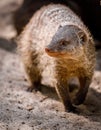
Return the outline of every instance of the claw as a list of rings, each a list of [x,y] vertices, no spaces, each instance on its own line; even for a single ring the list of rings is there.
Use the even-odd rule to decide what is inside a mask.
[[[80,113],[77,108],[78,107],[73,106],[70,108],[66,109],[66,112],[70,112],[78,114]]]
[[[33,92],[41,91],[41,86],[36,86],[38,87],[32,86],[30,86],[27,90],[28,92],[32,92],[35,91]]]

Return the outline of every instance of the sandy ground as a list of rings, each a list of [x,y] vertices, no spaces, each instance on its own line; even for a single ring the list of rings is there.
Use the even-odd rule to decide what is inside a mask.
[[[42,92],[32,93],[27,92],[28,84],[26,80],[24,75],[24,71],[18,56],[16,52],[16,45],[11,39],[16,35],[16,31],[14,28],[12,20],[12,14],[16,8],[20,5],[20,0],[0,0],[0,130],[101,130],[101,57],[101,49],[97,50],[97,63],[96,68],[91,86],[90,86],[88,94],[86,100],[83,105],[78,106],[80,113],[79,115],[71,113],[68,113],[64,112],[64,109],[62,104],[58,98],[56,93],[54,89],[48,88],[43,87]]]

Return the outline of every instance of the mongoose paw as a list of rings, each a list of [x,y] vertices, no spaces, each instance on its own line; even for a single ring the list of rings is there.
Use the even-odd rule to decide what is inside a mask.
[[[67,107],[66,112],[70,112],[74,113],[79,114],[79,113],[78,109],[74,106],[70,107],[72,108],[68,108]]]
[[[84,101],[84,99],[79,99],[75,98],[73,101],[73,102],[75,105],[79,105],[83,103]]]
[[[72,108],[66,109],[66,112],[71,112],[76,114],[80,114],[80,111],[76,108],[78,107],[72,106]]]
[[[27,91],[30,92],[34,92],[41,91],[41,86],[36,86],[38,87],[33,86],[35,87],[31,86],[29,87],[28,87]]]
[[[27,91],[30,92],[32,92],[34,89],[32,87],[28,87]]]

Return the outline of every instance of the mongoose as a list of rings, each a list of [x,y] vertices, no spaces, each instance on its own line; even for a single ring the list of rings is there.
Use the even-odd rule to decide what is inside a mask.
[[[66,111],[70,111],[75,112],[76,108],[73,104],[74,102],[74,104],[78,105],[84,102],[88,89],[89,86],[91,82],[94,70],[95,62],[95,49],[93,40],[90,33],[86,27],[77,15],[74,13],[67,7],[63,5],[59,4],[50,4],[50,5],[42,7],[39,11],[36,12],[19,37],[18,43],[18,47],[19,53],[23,63],[28,77],[28,81],[30,82],[30,88],[31,90],[36,89],[41,89],[38,87],[44,75],[46,71],[46,73],[50,78],[50,84],[56,88],[57,93],[64,105]],[[73,77],[77,77],[78,78],[80,83],[80,87],[76,95],[76,97],[73,103],[70,98],[68,84],[69,79]]]

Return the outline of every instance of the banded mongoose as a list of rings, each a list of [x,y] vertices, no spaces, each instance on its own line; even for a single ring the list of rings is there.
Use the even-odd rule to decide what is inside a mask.
[[[19,37],[18,50],[26,71],[28,78],[29,83],[30,81],[30,88],[31,90],[36,89],[40,89],[38,84],[40,84],[44,74],[46,73],[50,78],[50,84],[56,88],[57,93],[64,105],[66,111],[70,111],[75,112],[76,108],[73,104],[74,102],[74,104],[78,105],[84,102],[86,95],[88,91],[88,88],[91,82],[94,70],[95,62],[95,50],[94,43],[92,37],[90,33],[86,27],[77,15],[74,13],[67,7],[63,5],[59,4],[50,4],[50,5],[42,7],[39,11],[36,12]],[[77,77],[78,78],[80,83],[80,87],[76,95],[76,97],[73,103],[70,98],[69,93],[68,80],[73,77]]]

